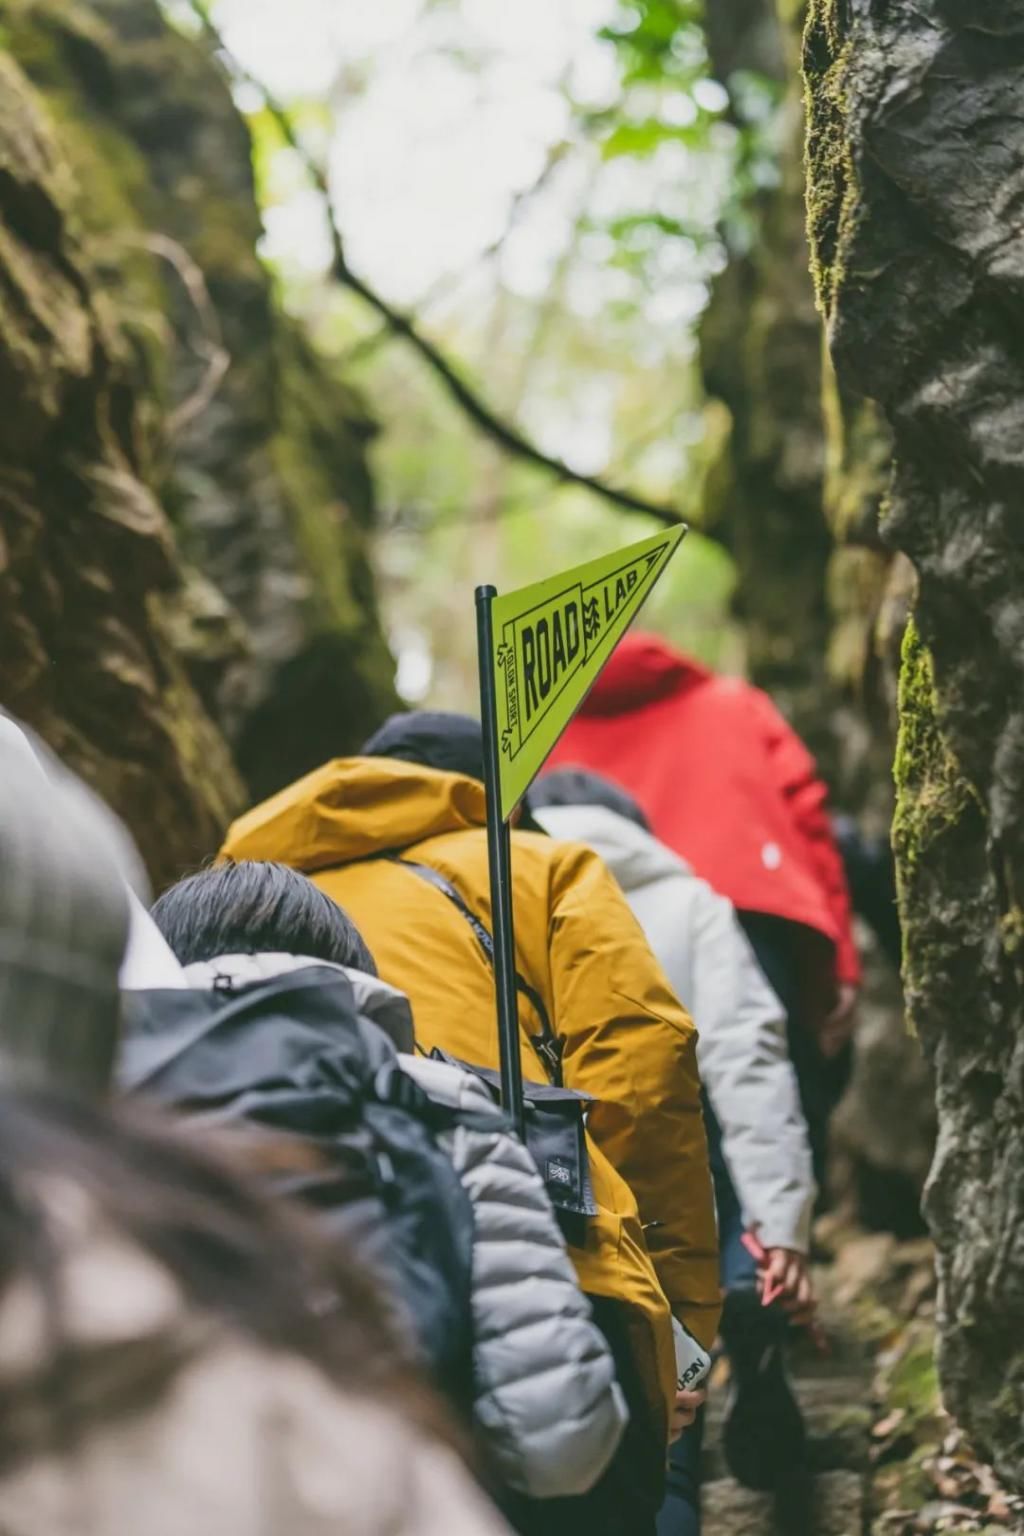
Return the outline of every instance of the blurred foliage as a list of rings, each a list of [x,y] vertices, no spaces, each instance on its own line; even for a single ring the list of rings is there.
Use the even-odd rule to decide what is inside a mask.
[[[569,57],[555,89],[560,101],[539,175],[512,190],[505,230],[467,266],[432,280],[413,305],[417,320],[496,408],[574,466],[678,506],[685,516],[699,520],[705,422],[696,360],[696,325],[729,242],[744,239],[743,208],[751,190],[770,176],[775,87],[752,76],[723,85],[711,78],[698,0],[595,0],[587,69]],[[355,299],[330,287],[317,267],[315,233],[299,257],[273,237],[267,249],[290,308],[305,320],[318,345],[365,395],[382,428],[374,453],[382,514],[376,550],[384,609],[407,697],[471,707],[476,677],[471,587],[487,579],[506,589],[645,535],[651,528],[500,454],[476,434],[409,350],[383,334]],[[726,670],[743,666],[742,636],[728,615],[735,574],[725,552],[694,532],[658,591],[646,618],[679,643]],[[485,100],[496,88],[494,49],[482,46],[475,22],[488,0],[425,0],[402,40],[417,72],[442,59]],[[313,193],[266,111],[251,111],[258,187],[272,237],[287,220],[307,230]],[[307,143],[323,155],[345,142],[346,123],[389,60],[385,47],[368,59],[337,61],[339,87],[329,97],[288,95]]]
[[[717,150],[728,158],[728,172],[721,190],[721,203],[713,226],[674,221],[649,208],[610,222],[608,228],[617,239],[627,238],[644,223],[663,236],[705,241],[724,238],[729,249],[745,248],[753,234],[748,208],[755,193],[778,180],[778,110],[783,90],[780,82],[750,71],[736,71],[726,83],[711,80],[703,27],[704,5],[697,0],[627,0],[620,24],[601,28],[599,35],[615,46],[620,60],[622,96],[612,109],[582,120],[603,134],[601,145],[604,157],[648,158],[666,144],[681,144],[701,155]]]

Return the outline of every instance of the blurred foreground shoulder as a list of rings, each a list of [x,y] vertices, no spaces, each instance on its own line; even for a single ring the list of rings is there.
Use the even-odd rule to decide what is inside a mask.
[[[29,1286],[15,1281],[0,1303],[0,1448],[4,1470],[0,1484],[5,1536],[123,1536],[127,1510],[134,1536],[328,1536],[501,1536],[505,1529],[449,1446],[386,1401],[335,1383],[302,1357],[262,1345],[187,1306],[172,1276],[153,1258],[99,1223],[66,1266],[65,1344],[71,1349],[61,1391],[68,1414],[52,1415],[52,1367],[44,1308]],[[78,1225],[87,1210],[71,1185],[56,1194],[60,1221]]]

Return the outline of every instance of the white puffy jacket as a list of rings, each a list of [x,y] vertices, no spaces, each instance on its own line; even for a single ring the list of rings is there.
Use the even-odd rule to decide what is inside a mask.
[[[816,1190],[806,1127],[787,1044],[784,1010],[760,968],[729,900],[719,895],[681,859],[636,823],[604,806],[532,807],[536,821],[554,838],[585,843],[597,852],[613,872],[661,965],[698,1027],[698,1060],[704,1084],[722,1131],[722,1149],[748,1224],[756,1224],[763,1244],[807,1252]]]
[[[459,1125],[443,1138],[473,1208],[475,1229],[472,1266],[476,1416],[505,1483],[538,1499],[582,1493],[591,1488],[612,1459],[628,1417],[606,1342],[592,1320],[589,1304],[581,1291],[546,1191],[527,1149],[507,1128],[502,1114],[482,1084],[470,1074],[446,1063],[405,1056],[401,1063],[433,1100],[472,1114],[480,1128]]]
[[[472,1300],[474,1347],[474,1415],[483,1433],[495,1472],[510,1490],[538,1499],[566,1497],[588,1491],[610,1464],[629,1417],[607,1343],[593,1321],[588,1301],[580,1290],[555,1213],[528,1151],[510,1129],[483,1084],[468,1071],[414,1055],[412,1012],[403,993],[372,976],[346,969],[360,1012],[387,1034],[400,1054],[400,1065],[434,1101],[472,1117],[441,1136],[473,1208]],[[188,984],[198,987],[242,985],[322,962],[282,954],[222,957],[185,968]]]

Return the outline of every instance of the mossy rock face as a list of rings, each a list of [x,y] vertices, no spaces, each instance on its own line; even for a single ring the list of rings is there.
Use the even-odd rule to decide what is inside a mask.
[[[0,700],[34,727],[126,816],[157,879],[208,850],[242,792],[225,744],[200,704],[171,641],[166,610],[179,579],[173,534],[145,472],[131,353],[101,297],[70,208],[73,177],[45,104],[10,57],[0,57],[0,384],[5,404],[0,452]]]
[[[812,251],[824,250],[825,231],[808,224],[805,202],[806,101],[799,60],[806,11],[811,34],[832,31],[831,7],[799,0],[711,0],[707,8],[712,69],[726,85],[738,70],[754,69],[777,80],[781,99],[774,128],[776,180],[748,200],[743,238],[734,239],[727,264],[715,280],[700,328],[700,366],[706,395],[704,449],[694,481],[692,519],[729,549],[737,565],[736,615],[742,623],[751,678],[768,691],[810,747],[829,786],[833,806],[854,817],[867,837],[886,840],[893,812],[892,763],[900,639],[908,608],[906,564],[881,542],[878,524],[891,473],[891,435],[878,408],[835,376],[828,355],[812,272]],[[910,1221],[933,1146],[930,1082],[916,1043],[906,1037],[898,979],[884,951],[863,943],[866,974],[854,1080],[846,1098],[842,1160],[834,1160],[834,1193],[856,1201],[869,1221],[880,1206]],[[836,114],[841,67],[831,74],[827,102],[810,104],[812,145],[819,116]],[[895,1067],[908,1104],[894,1136],[888,1087]],[[843,175],[847,151],[839,135],[835,178]]]
[[[0,445],[7,498],[36,529],[37,579],[56,607],[67,606],[69,575],[52,567],[44,547],[83,516],[82,479],[107,528],[133,526],[133,557],[112,566],[100,542],[88,590],[113,630],[137,629],[140,648],[165,647],[153,693],[204,725],[177,734],[170,774],[192,784],[211,809],[163,853],[164,829],[143,839],[157,881],[213,849],[225,817],[245,798],[236,767],[256,794],[273,789],[331,754],[353,749],[395,703],[392,663],[378,621],[367,549],[374,508],[365,450],[372,428],[362,407],[282,315],[256,250],[261,228],[254,194],[248,134],[220,68],[204,44],[170,30],[153,0],[8,0],[3,11],[5,57],[0,117],[0,385],[6,403]],[[48,645],[31,665],[23,653],[42,598],[20,585],[0,621],[23,636],[20,648],[2,651],[0,699],[35,720],[59,748],[68,736],[61,703],[43,702],[43,689],[59,684]],[[112,702],[81,673],[73,691],[93,723],[76,758],[88,771],[91,739],[133,731],[148,748],[148,728],[135,719],[103,719]],[[99,787],[131,818],[133,796],[95,764]],[[63,483],[54,471],[63,454],[76,465]],[[45,460],[46,497],[35,488]]]
[[[1003,0],[978,8],[895,0],[885,6],[814,0],[806,58],[811,116],[809,205],[823,306],[840,388],[874,398],[893,432],[894,474],[885,499],[883,530],[887,542],[910,558],[917,574],[916,619],[904,648],[895,832],[905,944],[905,975],[910,1016],[936,1069],[939,1137],[926,1208],[938,1247],[941,1290],[939,1360],[946,1403],[1009,1482],[1024,1488],[1024,1250],[1018,1213],[1024,1170],[1022,902],[1024,883],[1024,568],[1019,509],[1024,498],[1024,360],[1015,326],[1024,279],[1017,222],[1024,148],[1019,102],[1024,70],[1024,28],[1019,7]]]

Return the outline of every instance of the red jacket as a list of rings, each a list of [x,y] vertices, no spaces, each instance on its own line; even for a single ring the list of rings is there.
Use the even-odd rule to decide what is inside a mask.
[[[810,754],[764,692],[739,679],[717,676],[648,633],[628,633],[620,642],[580,712],[554,750],[548,766],[583,766],[612,778],[629,790],[644,809],[657,836],[740,909],[772,914],[819,931],[835,945],[835,980],[856,983],[860,976],[845,875],[826,812],[826,790]]]

